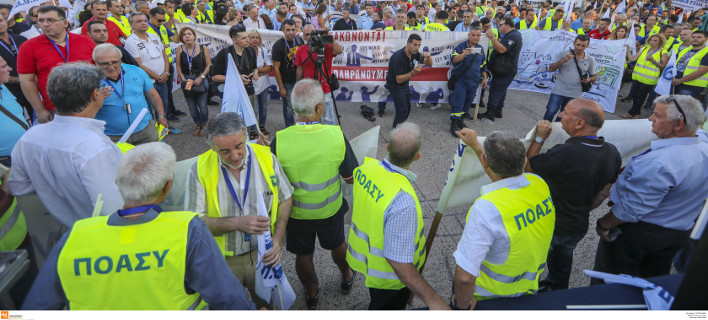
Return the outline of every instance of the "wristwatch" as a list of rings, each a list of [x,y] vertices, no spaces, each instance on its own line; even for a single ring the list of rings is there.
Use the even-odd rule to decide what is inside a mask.
[[[544,139],[540,137],[536,136],[534,140],[536,142],[540,144],[543,144],[544,143]]]
[[[167,117],[163,114],[162,115],[158,115],[157,117],[158,119]]]
[[[207,77],[204,75],[199,76],[203,79],[204,79]]]

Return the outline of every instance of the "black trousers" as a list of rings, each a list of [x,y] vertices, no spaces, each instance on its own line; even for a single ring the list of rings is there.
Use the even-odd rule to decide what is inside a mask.
[[[617,238],[615,242],[608,242],[600,240],[597,251],[594,270],[615,274],[621,273],[646,278],[670,274],[672,260],[679,250],[685,246],[689,238],[691,230],[677,230],[665,228],[657,225],[640,221],[636,223],[626,223],[619,226],[622,232]],[[601,284],[602,280],[592,279],[591,284]]]
[[[404,310],[408,301],[410,295],[410,291],[406,286],[402,289],[398,290],[393,290],[369,288],[370,298],[369,310]]]
[[[392,97],[394,104],[396,112],[394,118],[393,125],[394,129],[397,125],[406,121],[410,113],[411,109],[411,93],[409,87],[401,88],[387,84],[385,86],[389,91]]]

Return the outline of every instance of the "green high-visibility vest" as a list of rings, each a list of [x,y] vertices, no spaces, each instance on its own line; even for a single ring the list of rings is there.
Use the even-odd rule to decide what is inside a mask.
[[[74,225],[58,257],[57,272],[69,306],[73,310],[191,310],[204,308],[206,305],[198,293],[189,294],[185,291],[184,280],[186,269],[187,243],[188,227],[191,220],[199,214],[191,212],[162,212],[151,222],[122,226],[114,226],[106,224],[110,216],[102,216],[79,220]]]
[[[386,209],[400,191],[408,193],[415,201],[416,206],[417,224],[413,265],[419,270],[426,258],[424,228],[421,208],[414,189],[408,179],[400,173],[388,171],[375,159],[366,158],[363,165],[355,169],[353,185],[353,203],[352,220],[348,239],[349,249],[346,256],[347,262],[352,269],[366,275],[365,285],[370,288],[396,290],[404,288],[405,284],[399,279],[394,270],[386,259],[383,252],[384,240],[384,213]]]
[[[524,174],[530,184],[522,188],[515,189],[503,188],[482,195],[477,201],[481,199],[488,201],[493,204],[500,213],[504,226],[510,241],[509,256],[503,264],[496,265],[484,260],[480,268],[480,275],[476,281],[475,296],[478,300],[503,297],[515,297],[535,293],[538,289],[538,280],[544,270],[547,256],[554,230],[556,214],[547,184],[538,176],[531,174]]]
[[[2,216],[0,219],[0,252],[17,250],[27,236],[27,230],[25,216],[17,204],[17,199],[15,198],[10,206]]]
[[[525,19],[521,19],[519,23],[520,28],[518,29],[523,30],[530,28],[532,29],[536,27],[537,23],[537,21],[534,16],[534,20],[530,26],[529,27]]]
[[[708,52],[708,44],[691,57],[688,63],[684,72],[684,77],[685,77],[695,72],[697,72],[701,65],[700,64],[702,59]],[[684,83],[683,84],[700,87],[708,87],[708,73],[705,73],[698,78]],[[680,52],[677,57],[677,61],[679,60],[693,48],[689,47]]]
[[[549,17],[545,19],[543,30],[550,31],[552,28],[552,20],[550,16]],[[557,22],[557,29],[561,29],[562,27],[562,19]]]
[[[646,59],[650,49],[649,47],[644,47],[640,56],[634,68],[634,71],[632,75],[632,79],[648,85],[654,85],[658,83],[658,79],[661,73],[661,71],[658,66],[651,62]],[[659,62],[662,55],[667,52],[663,49],[659,49],[651,55],[655,61]]]
[[[323,219],[333,216],[342,206],[342,195],[339,168],[345,157],[346,147],[344,136],[339,127],[319,124],[291,126],[276,133],[276,156],[294,189],[293,196],[293,203],[290,218],[308,220]]]
[[[162,24],[159,29],[160,33],[159,34],[151,27],[148,28],[147,32],[150,33],[154,34],[159,36],[163,45],[169,45],[170,41],[167,30],[167,28]],[[170,63],[173,61],[171,48],[168,46],[164,49]]]

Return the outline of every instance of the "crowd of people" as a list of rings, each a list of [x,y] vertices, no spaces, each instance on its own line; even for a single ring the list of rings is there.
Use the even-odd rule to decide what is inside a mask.
[[[258,262],[273,267],[281,262],[283,244],[295,257],[295,268],[308,309],[318,308],[320,287],[313,257],[317,238],[341,273],[341,294],[350,294],[357,273],[363,275],[370,295],[369,309],[404,309],[410,295],[418,296],[430,309],[474,309],[477,300],[518,296],[568,288],[574,249],[587,232],[590,212],[608,199],[612,210],[594,223],[600,239],[595,262],[595,270],[649,277],[669,274],[675,256],[690,257],[689,234],[708,194],[708,135],[701,128],[706,119],[704,102],[708,83],[707,13],[703,10],[687,13],[659,0],[653,2],[597,1],[568,13],[550,0],[541,3],[397,1],[317,3],[267,0],[260,3],[158,0],[154,1],[93,1],[69,10],[46,3],[10,18],[11,7],[0,6],[0,163],[5,168],[0,191],[0,248],[4,251],[24,248],[46,260],[40,270],[29,270],[12,297],[26,309],[267,309],[275,306],[256,295]],[[418,30],[424,32],[467,32],[468,39],[455,47],[451,56],[450,133],[472,148],[492,182],[482,188],[482,195],[470,209],[456,252],[453,294],[448,300],[435,291],[419,272],[426,259],[424,222],[410,165],[421,158],[421,128],[407,120],[412,108],[410,80],[434,61],[421,47],[423,39],[418,32],[409,34],[405,46],[391,54],[385,86],[393,100],[395,114],[384,160],[358,159],[338,123],[333,98],[332,60],[344,50],[338,42],[320,45],[309,40],[331,30]],[[502,116],[507,90],[515,76],[523,40],[519,29],[562,30],[576,32],[572,50],[558,53],[548,71],[558,71],[545,113],[527,150],[518,138],[502,132],[493,132],[480,145],[475,131],[466,127],[478,87],[489,97],[480,118],[491,125]],[[632,101],[632,108],[622,118],[638,118],[642,107],[651,109],[652,132],[659,138],[622,168],[618,148],[597,135],[605,120],[603,106],[581,97],[585,87],[599,78],[595,60],[585,50],[593,39],[624,39],[636,34],[636,54],[627,49],[627,67],[633,83],[625,102]],[[169,125],[187,115],[174,104],[172,78],[177,77],[195,128],[191,135],[205,137],[207,148],[187,171],[183,211],[163,211],[161,205],[173,189],[176,155],[163,136],[182,132]],[[33,252],[24,216],[15,197],[36,194],[65,233],[48,253]],[[208,104],[224,92],[229,64],[234,63],[259,122],[248,128],[239,114],[227,112],[209,116]],[[213,56],[196,40],[198,24],[230,25],[228,37],[234,42]],[[270,135],[265,126],[271,72],[282,100],[285,128]],[[674,95],[656,95],[653,90],[671,54],[676,55],[678,73],[672,80]],[[543,153],[539,152],[557,120],[571,138]],[[343,218],[351,208],[342,194],[341,181],[353,185],[352,219],[347,237]],[[266,29],[283,31],[268,55],[260,34]],[[272,247],[259,259],[257,235],[272,233]],[[690,259],[678,259],[673,265],[681,271]],[[483,32],[490,41],[486,52],[480,44]],[[386,102],[378,102],[379,116],[384,116]],[[101,198],[100,216],[90,217]],[[127,144],[117,142],[128,132]],[[170,43],[180,43],[173,55]]]

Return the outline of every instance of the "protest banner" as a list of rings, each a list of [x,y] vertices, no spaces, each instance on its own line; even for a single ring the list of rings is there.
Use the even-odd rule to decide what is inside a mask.
[[[433,58],[433,67],[424,67],[422,72],[411,79],[411,101],[423,103],[446,103],[450,92],[447,88],[448,72],[450,68],[452,51],[460,43],[468,40],[467,32],[449,32],[387,31],[357,30],[359,31],[335,31],[331,32],[335,39],[343,48],[344,52],[334,58],[331,73],[335,74],[340,82],[340,89],[334,92],[336,101],[364,102],[393,101],[388,91],[384,88],[388,67],[389,59],[393,53],[405,47],[408,38],[411,33],[419,34],[423,38],[420,52],[429,52]],[[199,25],[189,24],[197,33],[197,42],[207,46],[212,58],[225,47],[233,44],[227,33],[230,27],[215,25]],[[266,55],[270,55],[273,44],[283,36],[281,31],[259,30]],[[275,77],[270,77],[269,95],[272,100],[280,100]],[[490,41],[483,33],[480,43],[486,53]],[[178,29],[188,24],[177,24]]]
[[[523,38],[523,45],[518,64],[518,72],[509,89],[528,91],[550,94],[555,80],[555,72],[548,72],[549,65],[556,61],[556,55],[562,52],[569,52],[577,34],[563,30],[545,31],[527,29],[520,31]],[[613,113],[616,105],[616,100],[623,76],[626,47],[626,40],[597,40],[591,39],[589,47],[584,51],[595,59],[599,78],[593,85],[591,91],[583,93],[583,97],[596,101],[608,112]]]
[[[696,11],[702,8],[704,8],[708,7],[708,0],[673,0],[672,5],[676,7],[682,8],[687,11]]]

